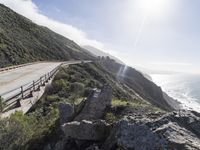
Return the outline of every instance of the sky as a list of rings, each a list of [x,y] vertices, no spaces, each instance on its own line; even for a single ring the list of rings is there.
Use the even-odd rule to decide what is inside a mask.
[[[200,12],[200,0],[0,0],[0,3],[2,3],[40,25],[47,26],[52,30],[69,38],[81,45],[90,45],[103,50],[119,58],[128,65],[140,68],[145,68],[149,70],[186,72],[191,73],[200,73],[200,20],[199,16]]]

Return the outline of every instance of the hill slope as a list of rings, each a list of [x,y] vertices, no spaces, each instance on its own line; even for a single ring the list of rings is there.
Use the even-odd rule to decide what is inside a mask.
[[[47,28],[37,25],[32,22],[26,18],[16,13],[0,3],[0,67],[8,66],[8,65],[24,63],[32,61],[45,60],[58,60],[81,59],[87,59],[92,57],[89,54],[83,51],[82,48],[72,41],[60,35],[55,33]]]
[[[82,47],[93,55],[97,57],[98,56],[102,56],[106,57],[107,56],[119,63],[122,64],[124,64],[121,60],[113,56],[108,53],[104,52],[103,51],[88,45]]]

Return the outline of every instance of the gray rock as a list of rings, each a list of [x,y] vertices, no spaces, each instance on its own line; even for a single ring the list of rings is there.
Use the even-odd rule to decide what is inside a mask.
[[[59,109],[60,123],[61,124],[67,123],[68,122],[72,120],[74,115],[75,110],[74,109],[74,105],[67,103],[60,103],[58,107]]]
[[[62,131],[63,130],[66,137],[79,140],[86,140],[99,141],[104,140],[107,136],[109,132],[109,125],[104,121],[100,120],[92,122],[90,121],[82,120],[84,121],[78,122],[76,121],[64,124],[62,127]]]
[[[120,148],[124,149],[145,150],[155,150],[163,148],[164,150],[164,147],[163,146],[165,141],[164,140],[159,138],[159,136],[155,133],[151,132],[148,127],[144,124],[134,122],[130,123],[130,121],[126,118],[122,120],[118,122],[117,122],[112,130],[110,135],[107,139],[103,147],[103,149],[108,150]]]
[[[179,111],[177,112],[170,113],[161,117],[157,119],[150,119],[146,118],[140,119],[136,119],[132,117],[126,117],[120,121],[115,124],[109,136],[103,146],[103,149],[108,150],[120,148],[121,149],[130,150],[134,149],[135,150],[158,150],[162,149],[173,150],[200,150],[200,140],[199,136],[200,130],[200,114],[195,112],[189,111]]]
[[[76,121],[87,120],[94,120],[101,119],[103,116],[107,107],[111,105],[112,95],[112,89],[108,86],[104,86],[101,90],[99,89],[95,89],[93,93],[88,97],[83,108],[81,112],[78,116],[76,116],[74,120]]]
[[[92,145],[85,149],[88,150],[100,150],[100,148],[96,145],[94,144]]]

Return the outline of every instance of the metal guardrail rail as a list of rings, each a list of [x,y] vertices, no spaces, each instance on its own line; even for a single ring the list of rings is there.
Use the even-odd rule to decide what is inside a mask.
[[[19,87],[11,90],[7,92],[0,95],[0,97],[3,97],[4,110],[2,111],[4,112],[8,110],[12,107],[16,105],[20,106],[20,100],[22,100],[26,98],[31,97],[33,96],[33,92],[34,92],[41,89],[40,88],[41,86],[45,86],[45,82],[46,83],[51,79],[53,78],[60,68],[62,66],[73,64],[84,63],[92,62],[90,61],[67,61],[69,62],[64,62],[62,63],[51,71],[47,73],[42,76],[37,80],[26,84]],[[31,64],[24,64],[25,65],[21,65],[17,67],[15,68],[17,68],[29,65]],[[9,93],[13,93],[12,96],[6,97]],[[7,69],[0,69],[0,72],[5,70]],[[14,67],[10,67],[13,69],[14,69]],[[30,63],[32,64],[34,63]],[[8,70],[10,70],[9,68]]]
[[[55,68],[51,71],[42,76],[37,80],[30,83],[28,83],[22,86],[12,90],[5,93],[1,94],[1,97],[3,97],[10,93],[15,93],[12,96],[4,98],[3,100],[4,108],[4,112],[10,108],[15,105],[20,105],[20,100],[22,100],[29,97],[33,96],[33,92],[34,92],[41,89],[40,88],[41,86],[45,86],[45,82],[46,83],[51,79],[53,78],[56,73],[57,73],[59,69],[63,64],[61,64]]]
[[[34,64],[39,63],[39,61],[37,62],[29,63],[18,65],[8,67],[4,68],[0,68],[0,73],[3,72],[11,70],[18,68],[24,67],[29,65],[33,65]]]

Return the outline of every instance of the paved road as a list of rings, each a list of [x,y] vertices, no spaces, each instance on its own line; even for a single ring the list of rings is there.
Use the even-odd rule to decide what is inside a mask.
[[[9,91],[17,88],[28,83],[30,83],[35,80],[35,81],[45,74],[51,71],[55,68],[61,64],[62,63],[58,63],[47,62],[43,63],[38,63],[20,68],[15,69],[4,72],[0,72],[0,96],[1,94],[3,98],[9,97],[9,95],[7,94],[3,94]],[[16,92],[18,91],[14,91],[12,92]]]
[[[43,63],[39,63],[31,65],[26,66],[24,67],[11,70],[4,72],[0,72],[0,95],[2,95],[7,92],[9,91],[17,88],[28,83],[30,83],[35,80],[37,80],[42,76],[47,73],[51,71],[55,68],[61,64],[62,63],[58,63],[47,62]],[[6,94],[5,97],[3,96],[5,98],[6,98]]]
[[[34,81],[38,80],[41,76],[43,76],[51,71],[61,64],[64,66],[66,65],[75,64],[79,64],[83,62],[85,63],[89,63],[92,61],[68,61],[64,62],[44,62],[36,63],[19,68],[2,72],[0,72],[0,96],[1,96],[5,99],[9,98],[9,97],[14,95],[20,92],[20,87],[22,86],[25,88],[31,85],[33,82]]]

